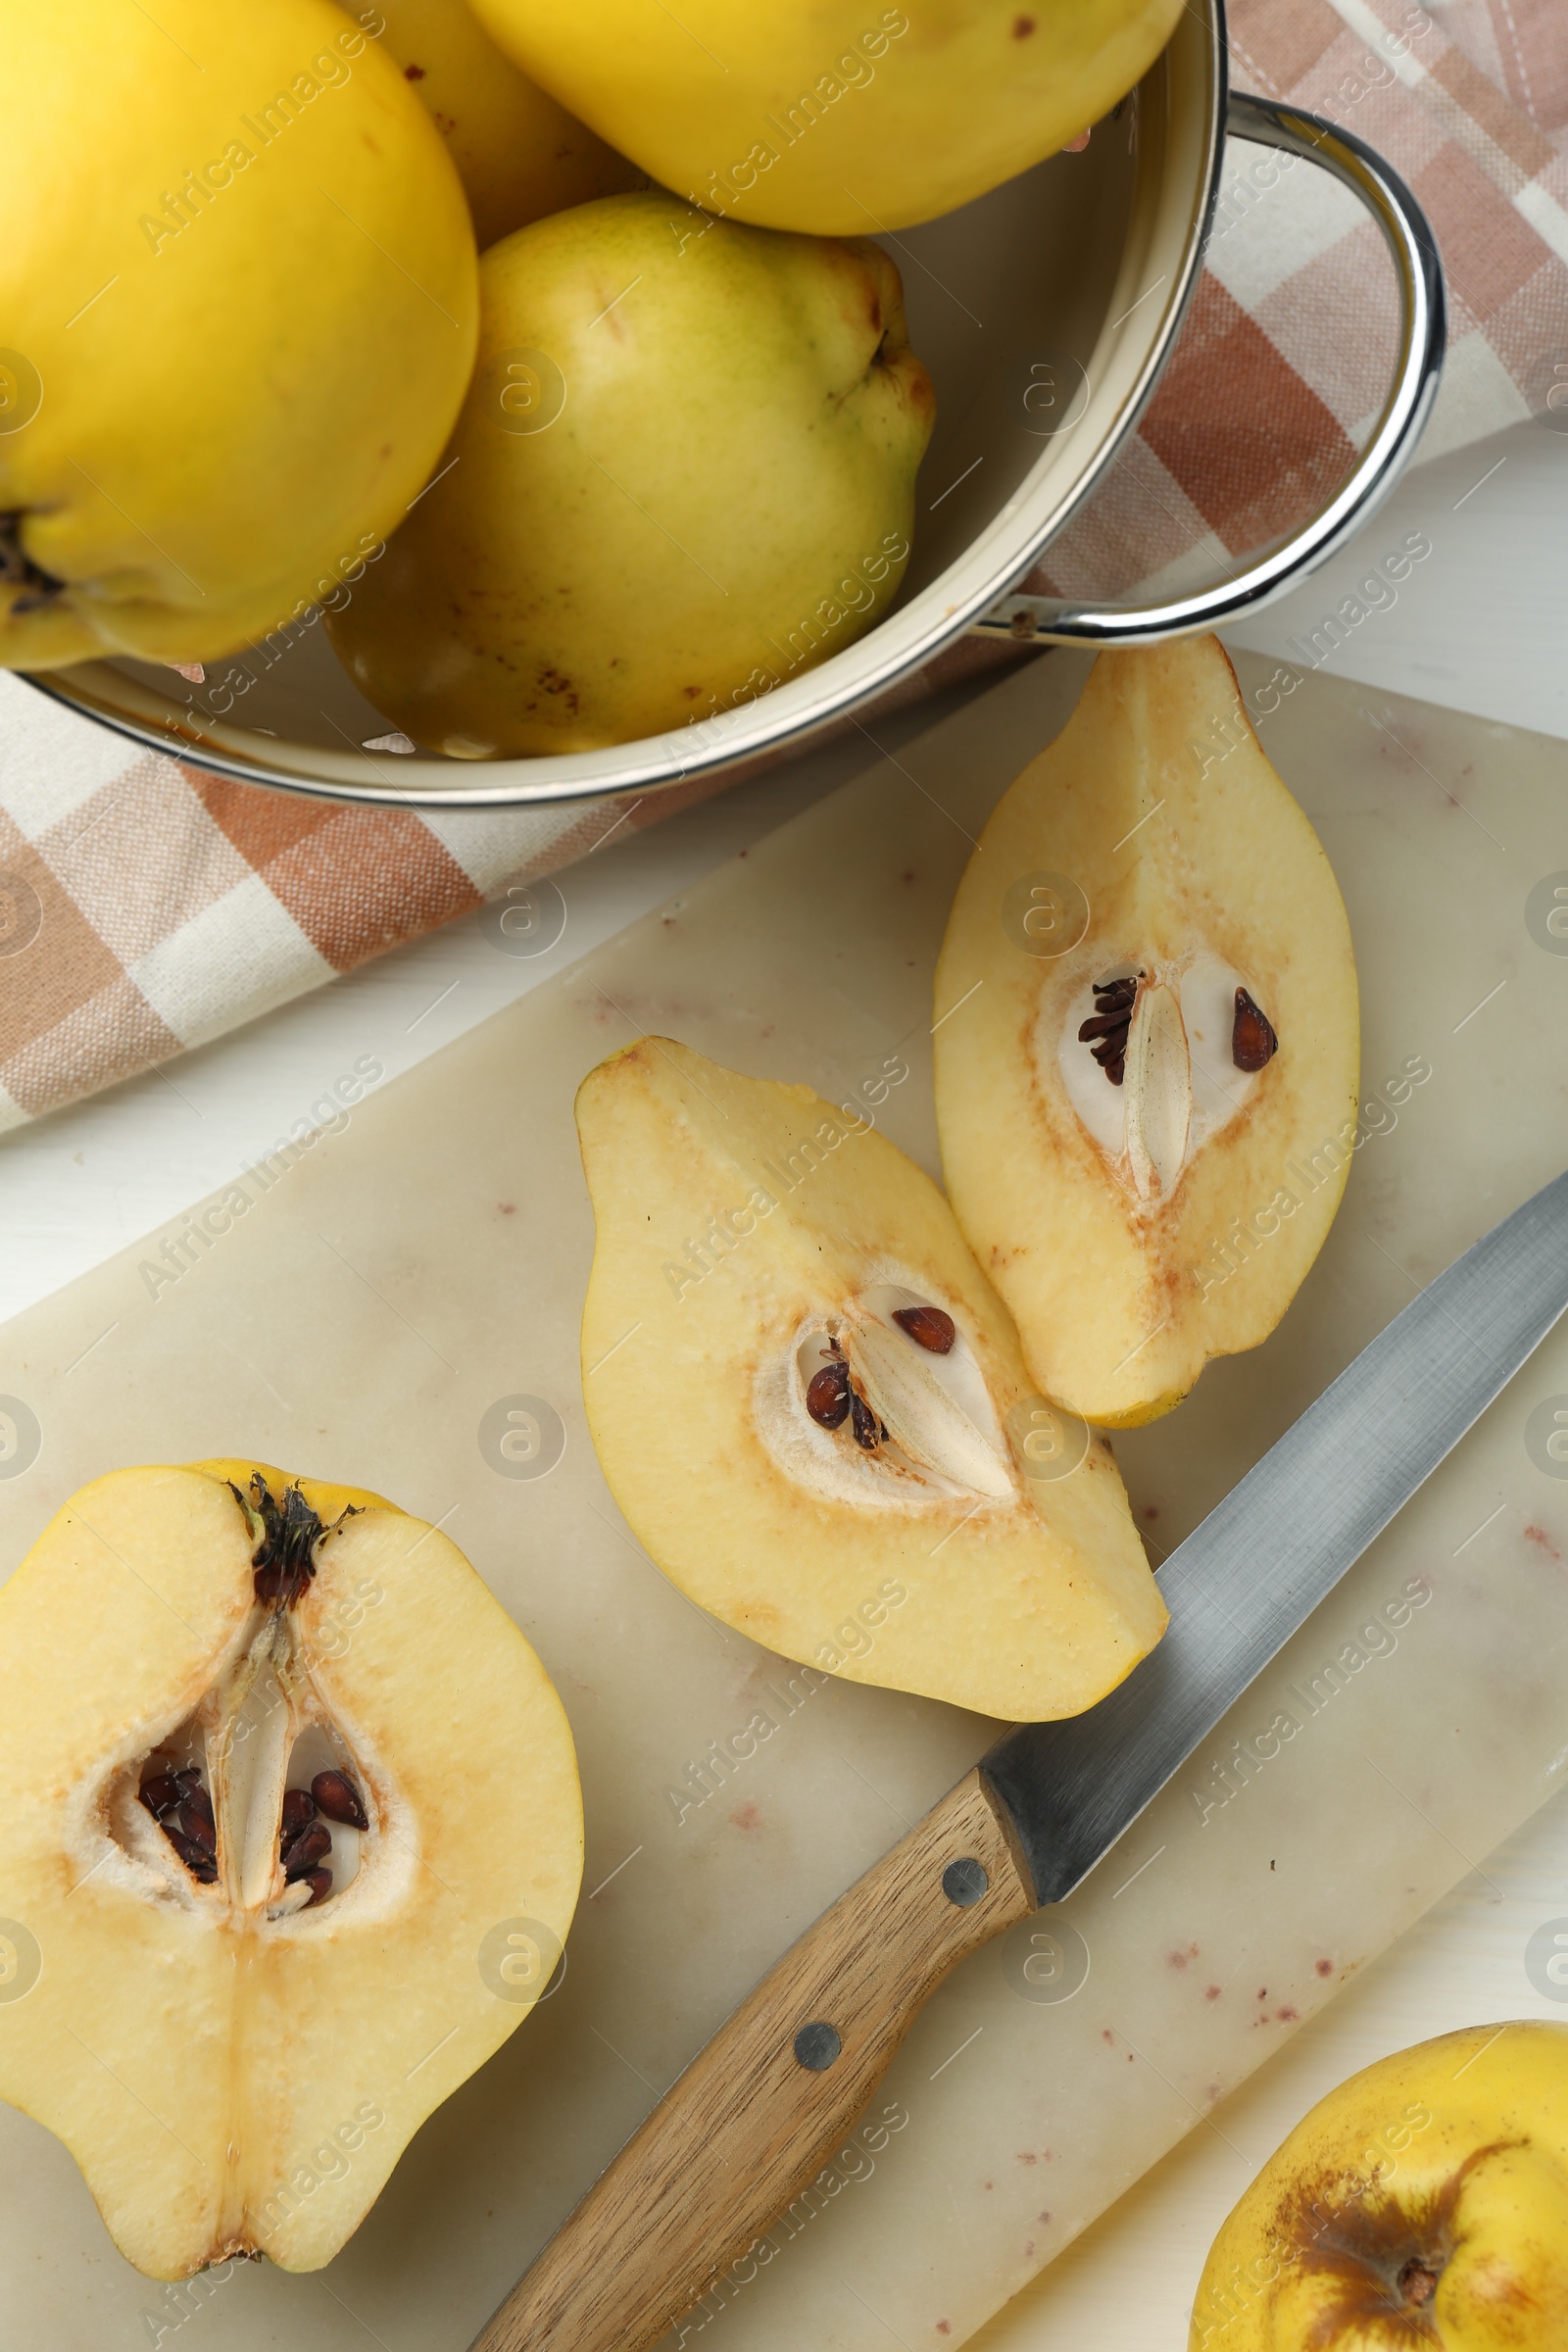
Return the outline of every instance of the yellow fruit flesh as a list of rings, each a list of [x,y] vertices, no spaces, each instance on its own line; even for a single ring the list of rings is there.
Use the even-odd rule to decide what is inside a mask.
[[[527,223],[568,207],[643,184],[645,175],[527,77],[496,45],[464,0],[380,0],[385,43],[444,137],[465,187],[481,250]]]
[[[1437,2346],[1440,2352],[1561,2352],[1568,2305],[1568,2028],[1529,2022],[1454,2033],[1386,2058],[1337,2088],[1307,2116],[1263,2168],[1215,2239],[1195,2300],[1190,2352],[1387,2352],[1404,2344]]]
[[[850,644],[886,610],[900,585],[913,526],[913,479],[934,416],[929,379],[904,340],[899,273],[880,251],[723,227],[690,240],[678,208],[658,193],[608,199],[534,224],[484,255],[482,346],[468,398],[437,480],[346,609],[327,622],[334,646],[361,690],[416,741],[462,757],[583,750],[715,719]]]
[[[768,0],[744,8],[734,0],[689,0],[676,12],[616,0],[587,12],[565,0],[476,0],[476,11],[504,49],[602,135],[676,193],[724,216],[770,226],[850,235],[901,228],[954,209],[1055,151],[1113,105],[1158,55],[1179,14],[1179,0],[934,0],[920,9],[845,7],[842,0]]]
[[[592,1073],[578,1094],[579,1132],[598,1231],[583,1326],[584,1388],[593,1439],[614,1498],[658,1563],[696,1601],[768,1647],[847,1678],[924,1693],[1007,1719],[1078,1713],[1117,1684],[1156,1642],[1167,1621],[1110,1455],[1097,1443],[1073,1475],[995,1500],[909,1486],[892,1492],[847,1443],[839,1451],[858,1489],[847,1500],[794,1469],[772,1417],[773,1379],[810,1318],[844,1314],[879,1281],[901,1284],[954,1315],[1004,1424],[1032,1395],[1007,1315],[974,1266],[937,1187],[876,1132],[858,1132],[808,1089],[745,1079],[669,1041],[648,1039]],[[730,1215],[730,1243],[687,1244]]]
[[[0,435],[0,507],[13,548],[35,571],[0,586],[0,665],[43,667],[111,651],[185,662],[227,654],[329,595],[340,599],[426,479],[463,398],[476,336],[476,255],[462,189],[438,134],[390,57],[327,1],[168,0],[154,15],[108,0],[80,0],[68,14],[0,0],[0,141],[6,150],[6,235],[0,242],[0,316],[21,362],[9,399],[36,412]]]
[[[1069,726],[1020,776],[994,812],[954,903],[937,976],[936,1088],[944,1166],[954,1206],[973,1250],[1016,1317],[1031,1369],[1046,1394],[1103,1426],[1136,1426],[1177,1403],[1212,1356],[1256,1347],[1276,1326],[1322,1244],[1344,1188],[1355,1131],[1359,1024],[1352,948],[1342,900],[1323,849],[1253,736],[1231,667],[1213,638],[1100,657]],[[1279,1052],[1250,1078],[1234,1068],[1229,1031],[1193,1046],[1226,1108],[1168,1195],[1146,1203],[1085,1126],[1064,1083],[1059,1049],[1080,1054],[1092,1086],[1126,1111],[1076,1041],[1078,1002],[1090,981],[1117,968],[1174,968],[1198,956],[1241,973],[1279,1036]],[[1029,941],[1018,910],[1034,877],[1061,876],[1081,894],[1059,934]]]
[[[232,2253],[260,2249],[285,2269],[314,2269],[331,2258],[373,2200],[415,2129],[517,2026],[544,1981],[514,1999],[480,1973],[480,1945],[499,1922],[533,1919],[564,1939],[581,1877],[581,1812],[571,1741],[558,1698],[532,1651],[447,1538],[371,1497],[317,1549],[317,1574],[292,1614],[297,1660],[353,1758],[371,1820],[358,1875],[328,1901],[287,1919],[235,1911],[220,1886],[171,1884],[132,1849],[146,1817],[134,1798],[140,1760],[176,1731],[247,1640],[254,1619],[251,1527],[223,1481],[233,1464],[116,1472],[85,1489],[54,1520],[0,1595],[0,1911],[42,1964],[25,1996],[0,2002],[0,2093],[54,2131],[74,2153],[122,2253],[149,2275],[173,2278]],[[306,1482],[306,1498],[334,1513],[359,1491]]]

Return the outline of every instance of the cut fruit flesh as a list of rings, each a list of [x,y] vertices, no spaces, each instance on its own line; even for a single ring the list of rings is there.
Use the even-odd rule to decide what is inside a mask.
[[[1353,954],[1339,887],[1309,823],[1264,757],[1218,641],[1207,638],[1100,656],[1068,727],[1019,777],[995,810],[956,897],[936,978],[936,1100],[945,1174],[962,1231],[1016,1318],[1030,1369],[1046,1395],[1104,1427],[1145,1422],[1180,1400],[1211,1357],[1254,1347],[1272,1332],[1322,1245],[1342,1194],[1355,1133],[1359,1029]],[[1079,921],[1039,929],[1016,910],[1032,890],[1079,909]]]
[[[1018,1435],[1039,1403],[1007,1314],[974,1264],[939,1189],[862,1119],[850,1120],[807,1089],[746,1079],[668,1040],[645,1039],[589,1074],[576,1099],[579,1133],[598,1235],[583,1323],[584,1387],[591,1432],[614,1498],[656,1561],[690,1597],[763,1644],[816,1668],[1020,1720],[1079,1713],[1115,1686],[1156,1642],[1167,1620],[1107,1447],[1084,1430],[1070,1476],[1037,1477]]]
[[[560,1702],[534,1653],[449,1539],[371,1494],[302,1480],[298,1490],[319,1531],[294,1554],[297,1594],[259,1600],[256,1464],[124,1470],[94,1482],[57,1515],[0,1594],[0,1928],[33,1983],[0,2005],[0,2094],[56,2132],[77,2160],[122,2253],[148,2275],[171,2278],[253,2250],[293,2271],[326,2263],[365,2215],[415,2130],[514,2029],[543,1988],[569,1924],[581,1872],[581,1811],[572,1744]],[[212,1875],[190,1870],[152,1804],[173,1775],[211,1800]],[[330,1886],[285,1874],[283,1809],[288,1786],[330,1834]],[[487,1936],[531,1928],[546,1960],[531,1983],[482,1960]],[[324,1817],[309,1789],[326,1772],[351,1786],[366,1827]],[[274,1501],[288,1490],[281,1473],[258,1472]]]

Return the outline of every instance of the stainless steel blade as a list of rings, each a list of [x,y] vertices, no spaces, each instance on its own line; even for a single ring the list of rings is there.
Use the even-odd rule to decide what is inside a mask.
[[[1125,1831],[1521,1367],[1568,1306],[1568,1173],[1563,1173],[1490,1232],[1437,1278],[1354,1359],[1166,1561],[1159,1575],[1172,1622],[1160,1644],[1113,1693],[1077,1719],[1016,1728],[982,1758],[982,1770],[1012,1816],[1042,1903],[1063,1899]]]

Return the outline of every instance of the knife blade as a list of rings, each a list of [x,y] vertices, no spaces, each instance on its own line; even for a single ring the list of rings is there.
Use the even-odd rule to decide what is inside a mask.
[[[1105,1699],[1077,1719],[1016,1727],[788,1950],[696,2057],[589,2191],[473,2342],[476,2352],[646,2352],[732,2263],[766,2260],[763,2232],[811,2178],[865,2104],[921,2005],[957,1961],[1036,1909],[1065,1896],[1111,1847],[1506,1385],[1568,1307],[1568,1171],[1480,1240],[1413,1299],[1328,1388],[1165,1562],[1160,1575],[1172,1621],[1160,1645]]]
[[[1160,1643],[1114,1691],[1084,1714],[1066,1721],[1020,1726],[985,1754],[980,1768],[1005,1806],[1024,1848],[1040,1904],[1062,1900],[1141,1813],[1525,1362],[1568,1306],[1568,1176],[1565,1172],[1486,1235],[1415,1298],[1348,1366],[1164,1562],[1158,1579],[1172,1621]]]

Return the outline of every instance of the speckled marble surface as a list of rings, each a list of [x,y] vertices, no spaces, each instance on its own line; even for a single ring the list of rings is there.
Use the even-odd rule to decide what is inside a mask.
[[[984,1745],[989,1726],[927,1703],[845,1686],[791,1690],[788,1668],[699,1615],[644,1560],[609,1503],[583,1431],[574,1331],[591,1232],[568,1117],[571,1086],[594,1057],[653,1025],[747,1067],[840,1092],[899,1047],[912,1069],[883,1113],[894,1139],[934,1166],[928,1073],[929,975],[948,898],[984,809],[1069,705],[1076,663],[1054,656],[898,752],[896,760],[355,1108],[173,1284],[143,1274],[181,1218],[4,1329],[5,1387],[34,1403],[45,1444],[26,1475],[0,1483],[0,1550],[12,1561],[59,1499],[106,1461],[251,1448],[385,1489],[463,1542],[557,1675],[581,1747],[590,1829],[586,1901],[561,1992],[422,2132],[356,2239],[314,2279],[249,2270],[183,2296],[139,2281],[109,2247],[70,2158],[37,2127],[0,2115],[0,2276],[7,2281],[6,2352],[70,2352],[123,2341],[460,2350],[545,2232],[749,1981]],[[1365,1964],[1433,1903],[1531,1902],[1543,1814],[1494,1894],[1447,1893],[1552,1790],[1562,1745],[1568,1493],[1524,1451],[1527,1410],[1568,1383],[1562,1343],[1530,1369],[1058,1922],[1031,1924],[950,1981],[896,2064],[881,2131],[835,2158],[837,2187],[760,2272],[710,2309],[705,2335],[742,2347],[936,2345],[967,2334],[1124,2190],[1133,2194],[991,2326],[997,2342],[1063,2340],[1054,2297],[1098,2343],[1176,2341],[1208,2230],[1306,2097],[1319,2029],[1359,2003],[1360,2037],[1386,2047],[1458,2019],[1439,1998],[1388,2038]],[[1281,1332],[1256,1356],[1213,1368],[1179,1415],[1117,1446],[1152,1542],[1177,1539],[1418,1284],[1561,1164],[1567,966],[1527,925],[1529,890],[1561,860],[1562,748],[1319,678],[1284,694],[1271,660],[1243,665],[1269,750],[1313,815],[1347,891],[1362,967],[1366,1140],[1331,1242]],[[761,1685],[781,1693],[779,1735],[720,1798],[678,1823],[665,1791],[695,1751],[747,1718]],[[546,1478],[505,1479],[480,1447],[483,1414],[517,1394],[558,1410],[565,1448]],[[1555,2014],[1518,1969],[1462,2015]],[[1266,1751],[1278,1680],[1307,1693],[1298,1736]],[[1312,1681],[1350,1645],[1342,1687],[1312,1709]],[[1412,1058],[1432,1071],[1402,1094],[1389,1082]]]

